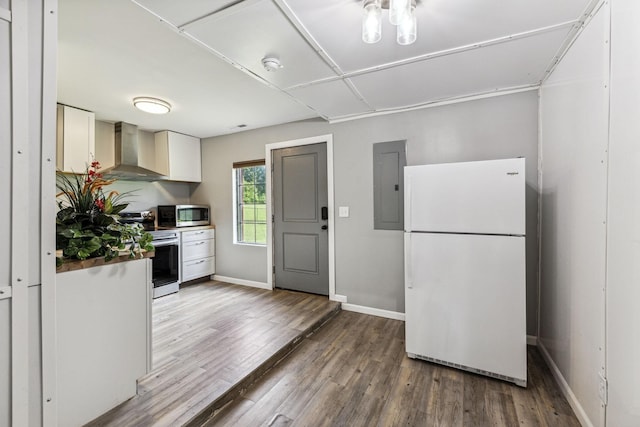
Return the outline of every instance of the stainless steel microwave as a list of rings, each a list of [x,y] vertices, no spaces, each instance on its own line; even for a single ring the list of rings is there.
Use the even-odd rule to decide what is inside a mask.
[[[210,208],[206,205],[160,205],[157,210],[158,226],[161,227],[184,227],[210,225]]]

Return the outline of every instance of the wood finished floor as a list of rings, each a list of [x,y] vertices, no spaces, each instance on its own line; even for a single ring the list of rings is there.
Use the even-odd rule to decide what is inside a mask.
[[[234,386],[252,381],[263,372],[253,373],[267,362],[273,363],[291,348],[292,343],[316,324],[333,315],[339,307],[338,303],[329,301],[326,297],[280,290],[270,291],[210,281],[181,288],[179,293],[156,299],[153,303],[153,372],[138,382],[138,395],[91,422],[90,426],[179,426],[187,423],[208,407],[212,401],[234,392]]]
[[[208,422],[207,426],[469,426],[580,426],[579,422],[559,390],[537,349],[533,346],[528,348],[528,388],[523,388],[504,382],[406,357],[404,350],[404,322],[348,312],[341,312],[317,332],[303,341],[291,355],[263,377],[241,398],[229,405]]]

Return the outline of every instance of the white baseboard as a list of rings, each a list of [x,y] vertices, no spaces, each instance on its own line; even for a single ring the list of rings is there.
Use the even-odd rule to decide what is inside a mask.
[[[341,308],[346,311],[350,311],[370,315],[386,318],[404,321],[405,319],[405,314],[386,310],[352,304],[346,303],[342,303]]]
[[[213,275],[212,277],[214,281],[215,280],[228,283],[242,285],[257,288],[268,290],[273,290],[267,283],[247,280],[243,279],[239,279],[230,277],[217,275]]]
[[[343,295],[335,294],[334,295],[330,295],[329,298],[331,301],[335,301],[343,303],[347,303],[347,297]]]
[[[536,346],[538,345],[537,336],[527,335],[526,339],[527,345]]]
[[[552,374],[564,396],[569,403],[579,421],[583,427],[592,427],[594,426],[567,382],[544,345],[542,341],[538,341],[538,346],[545,361],[550,369]]]

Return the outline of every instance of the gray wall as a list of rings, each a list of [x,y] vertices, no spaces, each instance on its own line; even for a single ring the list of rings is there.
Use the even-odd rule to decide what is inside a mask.
[[[403,268],[403,240],[401,231],[373,230],[373,190],[372,143],[407,139],[407,161],[409,165],[504,158],[523,156],[527,158],[527,231],[528,235],[527,262],[528,333],[536,336],[537,310],[537,93],[532,91],[522,93],[329,125],[322,120],[311,120],[271,127],[203,140],[203,181],[192,194],[192,202],[211,203],[216,229],[216,271],[218,275],[261,282],[267,282],[266,248],[233,245],[232,190],[232,162],[263,158],[265,144],[333,133],[334,151],[336,294],[347,295],[348,303],[404,313]],[[350,218],[338,218],[337,211],[338,206],[350,206]]]

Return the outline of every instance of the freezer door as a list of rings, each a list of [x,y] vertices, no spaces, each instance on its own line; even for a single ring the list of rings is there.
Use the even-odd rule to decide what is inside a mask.
[[[405,167],[405,231],[412,231],[525,235],[525,158],[511,159],[416,166]]]
[[[406,349],[407,353],[472,369],[484,371],[518,380],[520,384],[526,383],[526,323],[525,286],[525,237],[415,233],[405,233],[405,264]]]

